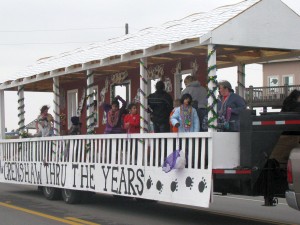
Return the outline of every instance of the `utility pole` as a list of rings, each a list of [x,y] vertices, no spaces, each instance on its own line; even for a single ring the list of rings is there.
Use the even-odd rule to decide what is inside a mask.
[[[127,22],[125,25],[125,34],[126,36],[129,32],[129,27]]]

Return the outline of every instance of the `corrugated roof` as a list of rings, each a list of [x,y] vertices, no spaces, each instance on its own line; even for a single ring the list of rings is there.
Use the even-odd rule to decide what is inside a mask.
[[[17,75],[10,77],[1,77],[0,84],[8,80],[14,80],[62,68],[68,67],[72,65],[86,63],[95,60],[100,60],[112,56],[125,54],[137,50],[146,49],[161,44],[169,44],[192,38],[198,38],[210,32],[255,4],[262,0],[248,0],[237,4],[220,7],[209,12],[193,14],[182,19],[168,22],[159,27],[149,28],[144,29],[137,32],[120,37],[112,39],[99,43],[94,43],[82,48],[78,48],[72,51],[62,53],[58,55],[40,60],[33,65],[28,67],[24,70],[17,73]]]

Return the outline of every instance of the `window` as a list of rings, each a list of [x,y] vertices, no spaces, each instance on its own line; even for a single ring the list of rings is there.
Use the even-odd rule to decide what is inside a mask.
[[[131,83],[130,81],[126,81],[121,84],[115,84],[111,85],[111,100],[115,98],[118,95],[122,97],[127,103],[131,101],[131,95],[130,91]]]
[[[71,121],[71,117],[75,116],[79,116],[77,112],[78,108],[78,89],[73,89],[75,90],[69,90],[67,93],[67,103],[68,105],[67,110],[68,110],[67,114],[68,124],[68,128],[70,128],[72,124]]]
[[[279,81],[278,76],[268,76],[268,86],[270,87],[274,87],[279,86]]]
[[[190,73],[184,73],[186,74],[182,74],[181,77],[180,84],[181,82],[181,91],[185,89],[186,87],[185,82],[184,84],[184,79],[188,76],[192,74]]]
[[[186,86],[185,87],[184,80],[187,76],[192,74],[192,70],[184,70],[186,71],[183,71],[179,74],[175,74],[175,80],[174,84],[175,88],[175,99],[176,99],[180,98],[182,90],[184,90]]]
[[[279,77],[277,76],[268,76],[268,86],[270,87],[269,90],[270,94],[272,93],[276,93],[278,92],[278,88],[275,88],[279,86]]]
[[[282,85],[293,85],[294,83],[294,75],[283,75],[282,78]]]
[[[152,80],[151,81],[151,93],[154,93],[156,91],[156,87],[155,87],[157,82],[160,81],[160,78]]]

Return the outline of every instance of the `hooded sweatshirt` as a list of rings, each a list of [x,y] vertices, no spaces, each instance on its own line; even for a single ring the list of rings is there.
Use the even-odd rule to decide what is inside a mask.
[[[197,101],[198,103],[198,108],[206,108],[208,102],[207,99],[207,89],[202,86],[201,86],[199,81],[194,81],[187,85],[187,86],[182,92],[181,96],[184,94],[190,94],[192,97],[193,101]]]

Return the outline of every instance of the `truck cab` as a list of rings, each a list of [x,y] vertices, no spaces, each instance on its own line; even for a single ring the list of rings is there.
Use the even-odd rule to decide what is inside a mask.
[[[300,114],[296,112],[287,112],[265,113],[258,115],[253,111],[247,110],[241,114],[241,129],[239,134],[240,142],[239,155],[240,163],[236,170],[226,174],[225,173],[219,174],[214,173],[215,177],[214,184],[214,190],[224,194],[228,193],[258,196],[264,196],[266,206],[276,205],[277,201],[277,197],[284,197],[285,193],[288,188],[287,177],[287,168],[289,156],[293,157],[294,163],[292,161],[294,181],[289,184],[291,190],[295,191],[297,197],[296,184],[298,181],[298,207],[299,205],[299,180],[300,166],[298,166],[300,158],[300,148],[291,152],[291,151],[299,146],[300,134],[299,130],[300,118]],[[299,171],[297,174],[295,170]]]
[[[286,200],[289,206],[297,210],[300,210],[300,147],[297,147],[292,150],[289,157],[287,169],[287,173],[288,189],[286,192]]]

